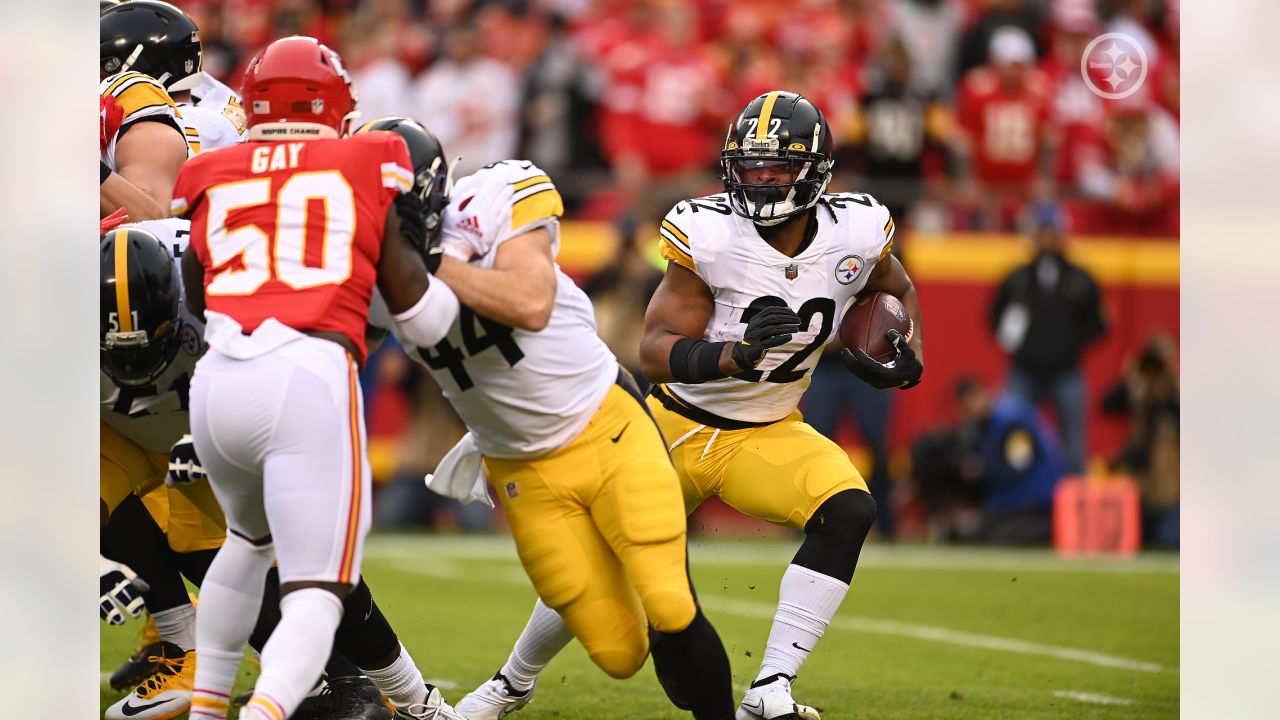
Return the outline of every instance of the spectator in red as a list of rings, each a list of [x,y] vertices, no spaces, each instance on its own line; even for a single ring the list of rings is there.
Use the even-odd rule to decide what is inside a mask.
[[[1101,224],[1111,231],[1139,234],[1178,235],[1179,165],[1179,130],[1176,120],[1162,107],[1153,102],[1148,93],[1141,91],[1131,97],[1106,103],[1107,115],[1104,134],[1080,149],[1079,168],[1079,188],[1084,196],[1111,204],[1110,211]]]
[[[706,179],[704,172],[715,161],[718,138],[725,126],[718,98],[722,81],[711,58],[700,43],[696,7],[672,0],[655,0],[650,6],[652,30],[615,46],[606,59],[602,103],[602,136],[606,158],[615,173],[627,202],[640,222],[656,219],[678,200],[698,193]]]
[[[1049,118],[1049,90],[1046,78],[1034,65],[1035,52],[1030,35],[1016,26],[1002,26],[991,33],[990,62],[965,74],[956,99],[956,110],[961,131],[957,136],[956,153],[969,164],[961,173],[962,187],[960,201],[977,211],[976,225],[983,229],[1011,229],[1029,199],[1047,193],[1048,152],[1051,145]]]

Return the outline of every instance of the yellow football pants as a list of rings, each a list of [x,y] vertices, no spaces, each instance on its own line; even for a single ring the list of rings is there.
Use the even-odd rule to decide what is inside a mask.
[[[538,594],[548,606],[557,610],[596,664],[614,678],[630,677],[641,667],[648,653],[647,624],[667,633],[685,629],[694,618],[696,609],[686,570],[686,521],[682,509],[679,482],[664,450],[662,438],[639,398],[615,384],[585,430],[572,442],[549,455],[531,460],[485,459],[486,469],[506,513],[521,561]]]
[[[104,423],[100,423],[100,499],[110,514],[130,493],[139,495],[150,513],[167,536],[172,549],[178,552],[189,552],[220,547],[225,536],[225,519],[206,479],[178,489],[168,488],[163,484],[168,467],[168,453],[149,452]]]
[[[784,419],[764,426],[734,430],[719,429],[702,425],[666,408],[652,395],[646,400],[669,446],[672,462],[680,479],[686,511],[690,513],[709,497],[718,496],[727,504],[745,514],[774,523],[802,529],[821,504],[833,495],[846,489],[868,490],[867,485],[843,449],[804,422],[800,411],[795,411]]]

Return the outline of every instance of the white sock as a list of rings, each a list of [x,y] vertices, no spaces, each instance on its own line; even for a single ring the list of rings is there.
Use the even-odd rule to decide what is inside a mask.
[[[528,691],[554,656],[564,648],[574,637],[558,613],[546,606],[540,598],[536,602],[532,615],[500,672],[517,691]]]
[[[426,701],[427,692],[424,678],[405,647],[401,643],[399,656],[388,666],[381,669],[361,669],[393,703],[398,708],[406,708],[411,705],[420,704]]]
[[[190,604],[185,604],[178,607],[151,614],[162,640],[175,644],[184,651],[195,650],[195,630],[196,608]]]
[[[774,620],[757,681],[780,673],[789,676],[796,676],[799,669],[824,633],[848,591],[850,585],[831,577],[794,564],[788,566],[781,581],[779,605]]]
[[[226,540],[211,564],[201,588],[200,606],[195,619],[195,645],[197,659],[191,715],[194,720],[224,720],[237,672],[261,605],[265,578],[275,555],[271,545],[257,547],[229,532]]]
[[[261,653],[261,671],[244,717],[255,718],[250,709],[263,715],[267,720],[290,717],[322,672],[331,652],[335,633],[343,613],[343,604],[336,594],[324,589],[308,586],[285,594],[280,600],[281,619]]]

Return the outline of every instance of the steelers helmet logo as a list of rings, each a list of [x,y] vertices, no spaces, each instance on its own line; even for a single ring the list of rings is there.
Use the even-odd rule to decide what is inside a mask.
[[[852,284],[859,276],[865,265],[865,261],[859,255],[847,255],[838,262],[835,269],[835,276],[838,282],[844,285]]]

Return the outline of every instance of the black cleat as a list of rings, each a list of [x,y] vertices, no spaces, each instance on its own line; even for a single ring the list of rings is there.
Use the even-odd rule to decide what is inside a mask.
[[[315,720],[392,720],[393,714],[386,704],[380,691],[367,676],[354,676],[330,677],[326,691],[321,696],[309,699],[315,701],[318,710],[322,701],[328,700],[328,708],[321,713],[314,716]],[[306,720],[312,716],[301,714],[301,708],[292,716],[293,720]]]
[[[115,690],[121,690],[136,686],[155,673],[158,668],[157,662],[152,662],[149,658],[162,655],[162,641],[141,646],[118,668],[113,672],[109,679],[110,687]]]

